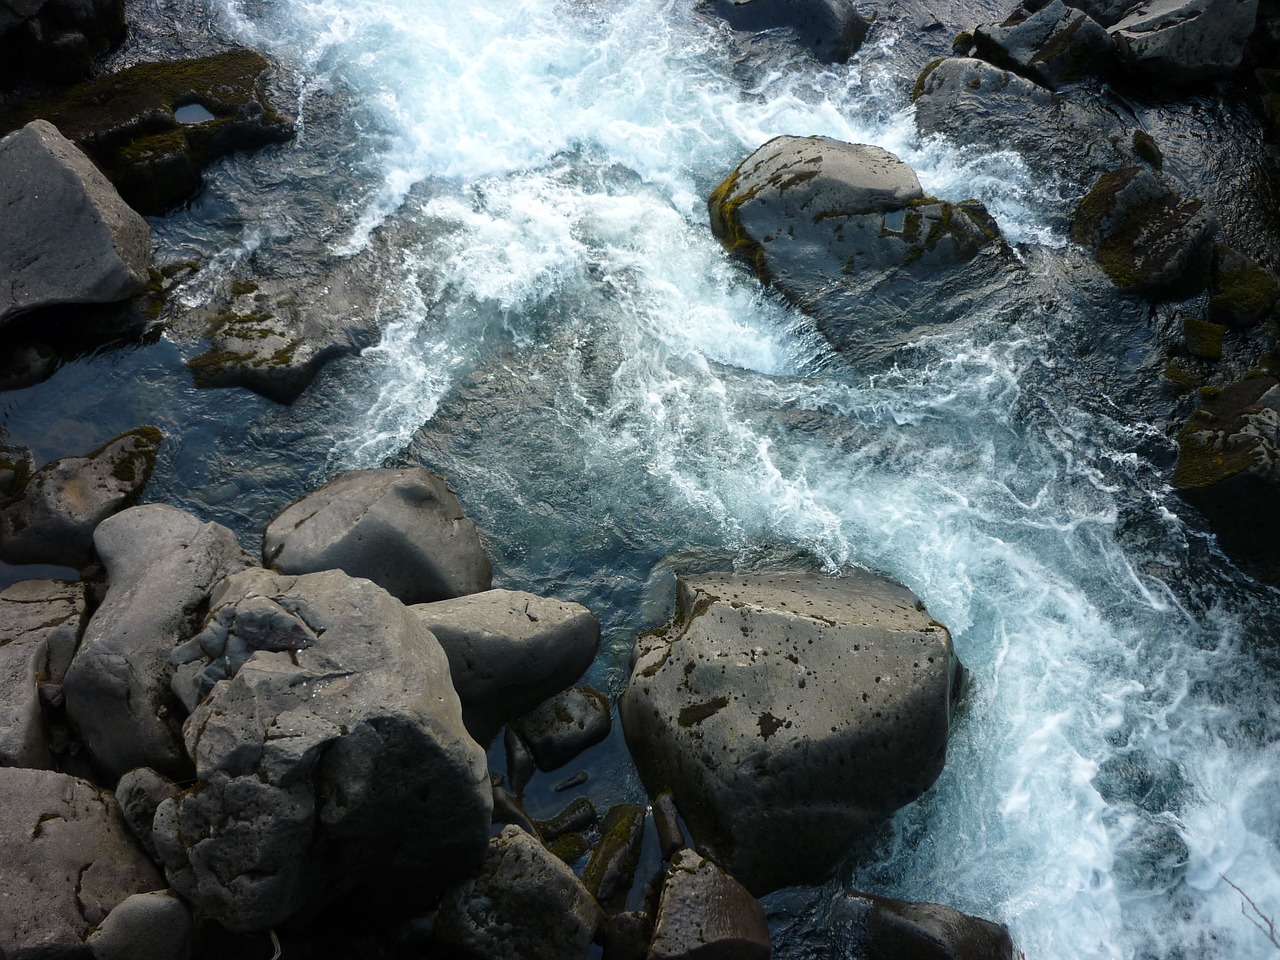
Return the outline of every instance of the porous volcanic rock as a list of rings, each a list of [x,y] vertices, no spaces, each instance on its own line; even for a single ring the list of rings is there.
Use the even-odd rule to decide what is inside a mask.
[[[118,905],[132,895],[164,888],[163,878],[127,831],[111,793],[84,781],[51,771],[0,767],[0,954],[11,960],[93,959],[87,939]]]
[[[139,293],[146,287],[151,250],[150,231],[144,220],[127,205],[91,160],[46,120],[34,120],[0,140],[0,208],[6,212],[0,222],[0,298],[0,328],[12,317],[37,308],[66,304],[118,302]]]
[[[104,519],[137,502],[153,471],[162,436],[154,426],[143,426],[119,435],[85,456],[58,459],[36,471],[10,504],[0,510],[0,558],[11,564],[43,563],[82,568],[94,560],[93,532]]]
[[[818,882],[857,833],[928,789],[944,765],[950,716],[964,677],[946,628],[931,619],[908,589],[870,574],[856,571],[836,580],[811,573],[711,574],[679,579],[676,616],[666,628],[637,638],[630,681],[618,705],[626,738],[652,796],[669,789],[697,847],[757,894],[790,884]]]
[[[491,817],[492,795],[483,750],[467,735],[443,650],[412,613],[378,585],[335,570],[295,577],[254,568],[229,576],[212,593],[206,629],[174,653],[176,686],[192,683],[205,694],[183,727],[186,746],[196,765],[196,786],[159,804],[151,833],[173,889],[206,915],[239,932],[270,929],[300,909],[355,892],[385,910],[399,906],[427,908],[445,887],[477,872],[484,857]]]
[[[64,681],[67,710],[101,774],[110,784],[135,767],[150,767],[176,780],[190,778],[190,762],[182,747],[181,728],[186,712],[171,691],[171,652],[198,631],[210,588],[223,577],[253,564],[229,529],[167,505],[151,504],[128,509],[103,521],[94,532],[94,544],[106,570],[108,589],[103,602],[92,617]]]
[[[574,683],[593,662],[601,633],[598,621],[584,606],[519,591],[495,589],[430,603],[410,607],[437,639],[448,656],[453,683],[462,702],[465,725],[479,743],[488,744],[504,724],[524,714]]]
[[[282,573],[299,574],[335,569],[372,580],[405,603],[414,604],[449,599],[490,589],[493,572],[474,525],[465,515],[456,495],[442,477],[416,467],[404,469],[370,469],[344,473],[290,505],[269,523],[263,542],[264,563]]]

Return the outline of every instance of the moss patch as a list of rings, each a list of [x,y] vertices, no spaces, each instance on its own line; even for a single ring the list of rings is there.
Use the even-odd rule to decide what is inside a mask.
[[[1275,278],[1266,270],[1256,265],[1246,265],[1235,268],[1216,270],[1213,283],[1214,291],[1210,301],[1210,309],[1213,315],[1236,321],[1255,319],[1271,308],[1277,297],[1277,286]]]
[[[1220,325],[1200,319],[1188,317],[1182,320],[1184,340],[1188,351],[1191,355],[1202,359],[1217,360],[1222,356],[1225,328]]]
[[[1156,170],[1162,169],[1163,161],[1163,155],[1155,141],[1149,134],[1141,130],[1134,130],[1132,137],[1132,148],[1134,155],[1145,162]]]

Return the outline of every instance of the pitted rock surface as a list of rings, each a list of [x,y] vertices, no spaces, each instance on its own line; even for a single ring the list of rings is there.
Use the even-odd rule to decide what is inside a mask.
[[[906,588],[861,571],[836,580],[811,573],[746,575],[712,574],[680,579],[676,618],[663,630],[637,639],[632,675],[619,707],[628,743],[651,794],[670,791],[697,846],[757,894],[789,884],[818,882],[857,832],[918,796],[934,781],[944,764],[950,715],[964,675],[945,627],[932,620]]]

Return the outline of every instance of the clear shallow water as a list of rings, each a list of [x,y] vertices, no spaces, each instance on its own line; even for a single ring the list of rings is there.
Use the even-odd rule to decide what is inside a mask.
[[[221,28],[296,68],[302,137],[290,151],[224,167],[203,202],[160,232],[169,255],[204,242],[220,254],[182,294],[197,303],[230,271],[252,260],[268,271],[300,251],[336,261],[366,257],[386,283],[384,341],[357,362],[337,364],[289,411],[236,391],[192,391],[170,346],[98,361],[85,383],[66,389],[72,369],[10,402],[6,422],[16,437],[37,432],[55,394],[71,407],[101,390],[126,429],[134,410],[163,410],[169,451],[150,493],[234,525],[249,546],[273,510],[329,471],[393,460],[420,462],[446,473],[488,535],[500,582],[579,599],[601,616],[606,637],[591,679],[619,693],[633,632],[665,617],[672,568],[730,563],[871,567],[907,583],[950,630],[974,681],[939,784],[870,838],[826,888],[771,898],[779,957],[849,957],[839,909],[844,888],[943,902],[1008,924],[1027,958],[1262,957],[1271,949],[1243,915],[1227,874],[1272,915],[1280,913],[1280,761],[1274,593],[1241,581],[1181,510],[1142,451],[1164,444],[1158,426],[1127,422],[1087,383],[1063,344],[1103,319],[1053,284],[1062,244],[1058,185],[1033,183],[1014,154],[973,157],[949,144],[917,141],[905,97],[915,73],[909,37],[884,35],[847,68],[744,51],[679,5],[407,0],[280,0],[225,7]],[[777,133],[822,134],[885,146],[915,166],[926,189],[949,199],[984,198],[1027,262],[984,311],[862,370],[832,352],[811,326],[727,261],[707,229],[704,196],[750,149]],[[590,790],[598,802],[634,797],[638,787],[615,752],[595,759]],[[318,105],[350,89],[350,139],[323,142]],[[341,207],[336,220],[308,221],[305,204],[322,193]],[[237,222],[249,200],[268,230]]]

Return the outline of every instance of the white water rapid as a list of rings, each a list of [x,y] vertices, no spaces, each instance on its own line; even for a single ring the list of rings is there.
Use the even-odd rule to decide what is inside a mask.
[[[391,223],[406,228],[384,271],[397,287],[366,417],[336,442],[338,467],[376,465],[447,411],[453,461],[439,463],[500,538],[504,512],[523,515],[499,556],[536,584],[567,585],[608,622],[636,615],[606,610],[613,580],[644,581],[643,557],[704,542],[747,561],[764,549],[801,551],[832,572],[856,563],[904,581],[950,629],[974,680],[939,783],[896,817],[839,880],[820,892],[805,923],[839,938],[841,886],[942,903],[1007,924],[1027,959],[1266,957],[1275,953],[1246,915],[1228,877],[1274,917],[1280,911],[1280,710],[1259,666],[1261,637],[1275,628],[1274,595],[1244,583],[1182,518],[1158,471],[1135,453],[1147,425],[1116,423],[1067,399],[1071,362],[1057,352],[1062,326],[1092,320],[1011,296],[958,329],[943,329],[900,354],[898,366],[862,374],[832,352],[807,319],[772,298],[723,254],[707,227],[706,194],[748,152],[775,134],[819,134],[885,146],[915,167],[926,190],[947,199],[982,198],[1034,268],[1038,249],[1064,246],[1049,225],[1058,192],[1037,187],[1014,154],[980,156],[916,137],[908,98],[912,77],[895,70],[897,36],[883,32],[849,66],[823,67],[801,55],[767,67],[736,54],[721,29],[679,3],[650,0],[273,0],[224,10],[231,32],[293,65],[312,89],[351,89],[368,148],[332,252],[354,255]],[[466,401],[488,383],[521,385],[519,397],[494,397],[471,424]],[[797,927],[778,922],[776,956],[802,956]],[[614,637],[603,673],[616,681],[629,637]]]

